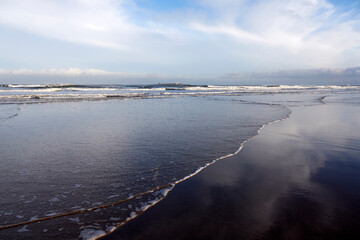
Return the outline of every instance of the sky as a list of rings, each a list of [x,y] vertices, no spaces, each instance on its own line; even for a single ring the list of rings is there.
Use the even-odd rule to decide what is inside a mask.
[[[360,22],[360,0],[61,0],[0,0],[0,83],[27,81],[36,78],[42,81],[61,81],[65,79],[113,82],[119,81],[131,83],[136,82],[183,80],[188,82],[205,81],[244,83],[259,83],[269,81],[273,83],[282,79],[295,79],[297,84],[310,82],[348,84],[360,84]]]

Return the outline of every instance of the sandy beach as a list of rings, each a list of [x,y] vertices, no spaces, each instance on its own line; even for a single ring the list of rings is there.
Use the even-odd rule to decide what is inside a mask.
[[[350,103],[329,103],[313,106],[291,107],[292,113],[289,119],[265,126],[259,135],[247,142],[240,153],[230,158],[222,160],[210,166],[192,178],[175,186],[165,199],[138,217],[102,239],[349,239],[360,235],[360,194],[358,190],[360,186],[360,143],[357,133],[360,128],[360,105]]]

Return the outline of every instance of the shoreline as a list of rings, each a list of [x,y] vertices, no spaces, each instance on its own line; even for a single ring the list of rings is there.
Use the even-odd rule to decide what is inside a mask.
[[[280,119],[268,122],[264,124],[257,130],[257,134],[242,142],[239,148],[233,153],[223,156],[217,158],[194,171],[193,173],[188,175],[181,179],[167,185],[156,188],[156,190],[149,190],[143,194],[148,194],[159,191],[165,192],[161,194],[164,196],[159,200],[146,206],[144,210],[141,209],[138,213],[137,211],[134,216],[130,216],[123,222],[116,227],[115,227],[109,232],[103,235],[92,237],[94,238],[90,238],[94,240],[98,239],[102,239],[107,236],[115,232],[120,228],[139,217],[151,208],[156,206],[157,204],[166,199],[167,195],[179,184],[195,176],[210,166],[220,161],[225,159],[230,158],[240,153],[246,143],[251,140],[257,137],[264,128],[269,125],[286,120],[290,118],[292,112],[289,107],[283,106],[290,111],[285,118]],[[130,200],[136,197],[135,196],[128,200]],[[128,199],[123,200],[127,201]]]
[[[289,110],[289,111],[288,115],[284,118],[272,121],[269,122],[264,124],[257,130],[257,134],[242,142],[238,150],[233,153],[217,158],[211,162],[207,163],[205,166],[201,167],[191,174],[186,176],[183,178],[163,188],[161,188],[157,191],[166,190],[165,196],[163,193],[164,197],[156,202],[147,206],[146,205],[146,209],[141,211],[134,216],[133,217],[129,217],[123,222],[112,230],[103,235],[92,238],[90,238],[94,240],[99,239],[104,239],[104,237],[111,236],[112,233],[117,231],[120,228],[139,217],[151,208],[156,206],[157,204],[166,199],[167,196],[178,184],[183,182],[195,176],[210,166],[218,162],[218,161],[233,157],[241,152],[245,145],[247,143],[253,139],[259,136],[260,132],[266,127],[272,124],[284,121],[290,118],[292,112],[291,108],[284,106],[285,108]],[[153,192],[151,189],[149,192]]]
[[[209,225],[203,226],[203,217],[209,214],[208,212],[213,208],[207,208],[207,211],[200,211],[195,208],[204,201],[213,201],[220,196],[216,195],[209,199],[203,200],[204,196],[196,192],[209,190],[208,182],[215,182],[217,184],[222,181],[219,177],[226,179],[231,177],[227,176],[228,172],[234,169],[228,166],[234,165],[238,168],[243,170],[245,164],[241,162],[244,157],[254,158],[254,152],[251,152],[255,145],[264,144],[270,140],[265,136],[274,129],[280,131],[271,134],[281,135],[287,132],[280,130],[279,125],[272,125],[272,123],[281,122],[291,128],[299,117],[297,112],[307,110],[311,111],[322,106],[326,109],[332,106],[326,104],[322,105],[307,107],[293,107],[289,110],[296,110],[295,119],[289,118],[291,111],[286,118],[288,121],[277,120],[266,124],[258,130],[258,134],[243,142],[237,152],[232,155],[221,159],[226,161],[214,161],[218,164],[210,164],[202,169],[203,171],[196,172],[193,176],[178,182],[167,197],[163,198],[160,202],[152,206],[147,211],[140,214],[134,219],[114,230],[113,232],[101,237],[101,239],[144,239],[154,237],[154,239],[170,239],[176,236],[178,237],[174,239],[187,239],[181,236],[179,229],[186,229],[194,235],[195,239],[200,236],[197,231],[213,231]],[[216,188],[215,192],[233,195],[233,191],[226,191],[227,188],[239,188],[238,184],[232,185],[232,183]],[[240,231],[232,231],[233,236],[251,238],[260,231],[257,230],[248,235],[241,235],[249,231],[242,230]],[[218,226],[218,220],[225,216],[230,214],[225,211],[221,211],[215,220],[210,217],[211,220],[204,220]],[[227,198],[220,204],[236,205],[236,199]],[[165,226],[155,232],[151,230],[151,226],[157,228],[164,224],[170,226],[167,230]],[[194,226],[190,226],[185,222],[192,221],[191,219],[196,219]],[[214,238],[214,235],[207,235],[205,233],[200,238]],[[160,230],[165,230],[166,235],[157,235]],[[230,234],[226,227],[222,226],[225,233]],[[291,141],[291,137],[285,137],[285,142]],[[221,208],[221,205],[213,205],[214,208]],[[195,230],[197,224],[203,227]],[[245,191],[248,187],[243,187],[239,189]],[[273,211],[279,211],[278,207],[274,207]],[[236,214],[232,220],[238,221]],[[189,211],[196,211],[192,214],[185,213]],[[275,127],[264,128],[270,124]],[[293,147],[295,146],[290,143],[285,143]],[[185,207],[179,207],[185,202]],[[252,164],[250,160],[246,164]],[[182,220],[176,220],[179,216]],[[277,198],[274,202],[280,201]],[[243,208],[243,205],[236,207]],[[243,148],[246,143],[247,148]],[[253,217],[249,213],[248,217]],[[267,164],[260,161],[261,164]],[[219,168],[222,170],[213,170]],[[230,220],[229,224],[234,221]],[[271,225],[267,224],[270,229]],[[278,154],[274,152],[270,154]],[[290,164],[286,162],[282,164]],[[245,220],[239,222],[247,222]],[[242,198],[245,196],[238,196]],[[247,204],[253,205],[248,202]],[[141,229],[140,233],[137,232]]]

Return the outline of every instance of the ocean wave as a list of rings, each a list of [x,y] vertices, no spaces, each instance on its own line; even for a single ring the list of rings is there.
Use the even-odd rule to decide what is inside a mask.
[[[360,91],[360,86],[326,85],[232,85],[195,85],[176,83],[168,83],[166,84],[134,85],[80,85],[58,84],[21,85],[9,84],[0,85],[0,103],[4,104],[9,103],[31,103],[38,102],[41,98],[41,102],[72,101],[87,101],[113,99],[148,98],[191,96],[201,96],[222,95],[226,96],[230,95],[253,94],[276,94],[299,93],[340,93],[344,92],[348,93]]]

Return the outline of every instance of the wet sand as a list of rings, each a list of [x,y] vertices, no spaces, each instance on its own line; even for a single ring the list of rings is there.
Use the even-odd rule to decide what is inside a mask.
[[[359,137],[360,127],[360,104],[329,103],[323,105],[304,107],[294,107],[289,119],[266,126],[259,135],[247,142],[240,153],[230,158],[222,160],[210,166],[192,178],[175,186],[165,199],[138,217],[118,229],[102,239],[355,239],[360,237],[360,141]]]

